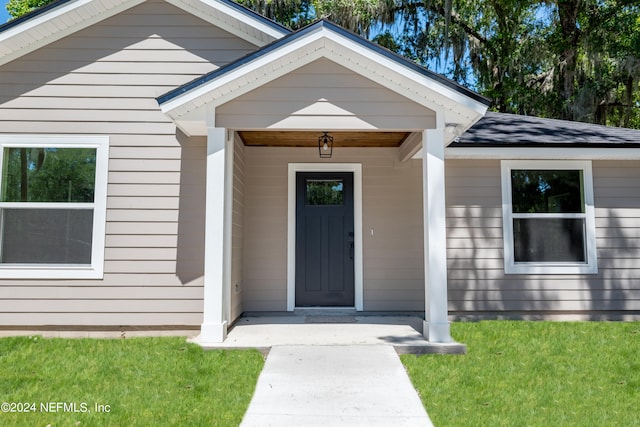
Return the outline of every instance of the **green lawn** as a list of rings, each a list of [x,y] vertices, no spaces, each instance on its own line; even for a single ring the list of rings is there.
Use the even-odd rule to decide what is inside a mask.
[[[467,344],[468,355],[462,356],[402,356],[402,360],[436,427],[485,426],[594,426],[631,427],[640,425],[640,323],[586,322],[575,323],[487,321],[475,323],[453,323],[452,334],[457,341]]]
[[[454,338],[468,345],[468,354],[464,356],[402,356],[403,361],[436,427],[457,426],[640,426],[640,323],[612,323],[598,322],[568,323],[496,321],[452,324]],[[0,426],[117,426],[184,425],[238,426],[247,407],[263,364],[263,356],[256,351],[204,351],[180,338],[139,338],[116,340],[86,339],[47,339],[33,338],[0,338],[0,402],[12,402],[14,412],[0,411]]]
[[[247,408],[264,362],[261,354],[256,351],[203,351],[199,346],[186,343],[184,338],[138,338],[114,340],[90,339],[43,339],[38,337],[24,338],[0,338],[0,402],[14,402],[13,409],[24,412],[6,412],[6,406],[0,413],[0,425],[5,426],[165,426],[191,425],[238,426]]]

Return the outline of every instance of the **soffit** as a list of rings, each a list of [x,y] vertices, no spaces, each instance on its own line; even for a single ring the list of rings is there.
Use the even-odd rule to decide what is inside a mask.
[[[318,147],[318,138],[323,134],[319,132],[291,131],[240,131],[238,134],[246,146],[289,147]],[[334,138],[334,148],[353,147],[366,147],[370,148],[399,147],[406,139],[411,134],[407,132],[332,132],[328,133]]]

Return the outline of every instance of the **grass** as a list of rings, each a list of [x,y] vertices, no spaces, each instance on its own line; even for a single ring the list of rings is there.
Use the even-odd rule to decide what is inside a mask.
[[[187,344],[183,338],[138,338],[115,340],[85,339],[43,339],[38,337],[0,338],[0,402],[13,402],[24,407],[27,402],[35,412],[21,413],[0,411],[0,426],[112,426],[185,425],[238,426],[247,408],[264,362],[261,354],[256,351],[204,351],[197,345]],[[25,410],[17,406],[13,409]]]
[[[452,325],[452,333],[457,341],[467,344],[468,355],[462,356],[402,356],[402,360],[434,423],[437,427],[456,426],[611,426],[619,427],[640,425],[640,323],[617,323],[595,322],[569,323],[488,321],[473,323],[456,323]]]
[[[494,321],[471,323],[454,323],[452,329],[453,337],[469,346],[466,356],[402,356],[402,360],[434,423],[437,427],[456,426],[611,426],[619,427],[640,425],[640,323],[617,323],[595,322],[571,323]],[[20,337],[0,339],[0,402],[12,402],[18,405],[35,404],[35,412],[0,412],[0,426],[107,426],[188,425],[237,426],[247,408],[263,363],[263,356],[256,351],[203,351],[199,346],[185,343],[184,338],[137,338],[122,340],[78,339],[48,339]]]

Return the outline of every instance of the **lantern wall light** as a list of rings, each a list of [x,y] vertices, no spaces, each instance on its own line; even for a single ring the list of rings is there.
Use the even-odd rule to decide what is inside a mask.
[[[324,131],[322,135],[318,138],[318,142],[319,158],[331,158],[332,154],[334,138],[329,135],[327,131]]]

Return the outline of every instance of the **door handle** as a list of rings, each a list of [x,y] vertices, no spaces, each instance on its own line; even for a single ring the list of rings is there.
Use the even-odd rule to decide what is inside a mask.
[[[354,256],[354,242],[350,242],[350,259],[353,260]]]

